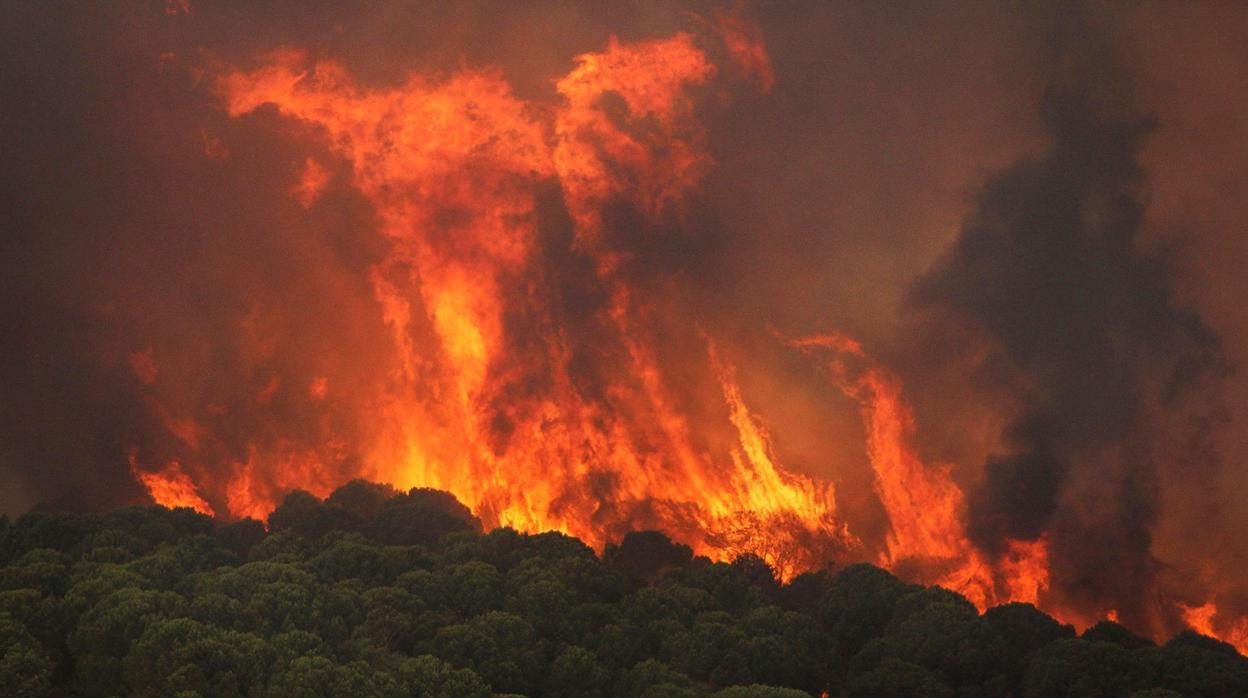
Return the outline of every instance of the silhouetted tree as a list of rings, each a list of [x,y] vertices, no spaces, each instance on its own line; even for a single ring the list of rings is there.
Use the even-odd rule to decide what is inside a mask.
[[[1073,627],[1060,624],[1030,604],[1010,603],[989,609],[979,618],[978,623],[986,628],[996,640],[993,646],[999,648],[999,664],[1005,675],[1006,686],[1011,693],[1017,692],[1026,666],[1032,653],[1058,639],[1075,637]]]
[[[389,500],[399,495],[399,492],[388,485],[370,482],[360,479],[355,479],[343,485],[332,492],[326,500],[325,504],[343,509],[359,520],[365,520],[373,518],[385,504]]]
[[[254,519],[247,518],[219,527],[216,531],[215,536],[222,546],[233,552],[241,559],[246,560],[252,548],[265,539],[266,531],[263,523]]]
[[[843,569],[833,578],[827,592],[818,605],[818,617],[828,629],[836,653],[845,665],[870,639],[881,636],[893,616],[894,607],[898,599],[913,589],[886,571],[867,564],[854,564]]]
[[[1137,654],[1155,671],[1157,678],[1156,685],[1176,691],[1188,698],[1201,698],[1217,696],[1248,695],[1248,660],[1227,643],[1190,631],[1184,631],[1173,638],[1162,647],[1137,650]]]
[[[1075,640],[1073,631],[1027,604],[1006,604],[980,615],[966,599],[945,589],[909,585],[871,565],[851,565],[833,576],[815,572],[782,585],[762,559],[746,554],[729,563],[709,560],[655,532],[631,533],[600,558],[583,542],[561,533],[525,534],[506,528],[481,534],[479,522],[452,495],[421,488],[402,494],[358,480],[338,489],[325,502],[303,491],[289,494],[270,519],[271,531],[252,520],[221,524],[188,509],[126,508],[102,515],[38,512],[0,523],[0,696],[377,696],[543,696],[781,698],[804,696],[1134,696],[1141,698],[1248,695],[1248,661],[1225,643],[1187,631],[1159,648],[1112,622],[1099,623]]]
[[[302,490],[294,490],[285,496],[282,502],[270,515],[268,521],[270,530],[274,532],[288,531],[306,538],[318,538],[332,531],[354,530],[360,519],[341,507],[326,504],[318,498]]]
[[[1131,632],[1123,626],[1113,621],[1103,620],[1085,630],[1080,638],[1094,642],[1107,642],[1118,645],[1127,649],[1135,649],[1153,646],[1154,642]]]
[[[831,579],[828,573],[824,571],[802,573],[793,578],[789,583],[781,588],[779,599],[782,606],[787,609],[811,616],[816,615],[819,603],[827,592],[831,584]]]
[[[685,566],[692,560],[692,550],[687,546],[674,543],[665,535],[656,531],[628,532],[618,545],[608,544],[604,552],[604,560],[610,565],[618,569],[631,578],[640,582],[652,581],[665,570]]]
[[[1154,685],[1154,673],[1140,657],[1117,645],[1104,642],[1093,642],[1082,639],[1060,639],[1034,652],[1023,678],[1023,695],[1028,698],[1107,697],[1126,695],[1134,691]]]
[[[400,495],[387,499],[377,510],[375,515],[362,526],[362,532],[373,540],[392,545],[430,545],[453,533],[460,532],[477,532],[481,530],[480,522],[457,500],[447,493],[418,488],[404,495]]]
[[[951,688],[942,682],[937,674],[917,665],[894,658],[887,658],[870,670],[855,677],[850,684],[848,693],[851,698],[952,698],[955,694]]]

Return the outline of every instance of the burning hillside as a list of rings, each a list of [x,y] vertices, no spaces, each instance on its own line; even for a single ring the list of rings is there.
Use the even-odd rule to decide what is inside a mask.
[[[393,16],[343,17],[299,31],[273,24],[240,39],[232,15],[178,5],[157,20],[167,33],[134,51],[69,31],[63,41],[141,65],[140,78],[122,89],[108,68],[77,86],[93,117],[82,139],[81,180],[38,164],[62,134],[54,112],[12,165],[23,182],[6,201],[32,233],[7,244],[17,257],[68,254],[53,276],[15,272],[14,338],[6,352],[6,391],[14,395],[2,463],[32,470],[27,483],[41,499],[91,506],[146,499],[227,519],[264,519],[296,488],[323,497],[354,478],[452,492],[489,528],[566,532],[600,550],[632,530],[657,529],[716,561],[756,553],[786,580],[801,572],[869,560],[914,581],[955,589],[981,608],[1021,600],[1083,627],[1108,616],[1155,637],[1190,627],[1248,649],[1247,582],[1217,543],[1176,547],[1198,522],[1185,481],[1223,472],[1218,440],[1231,419],[1224,397],[1233,353],[1184,287],[1148,219],[1149,137],[1166,129],[1129,85],[1135,58],[1113,41],[1115,24],[1091,9],[1018,20],[1045,39],[1035,53],[1027,113],[1036,128],[1019,152],[965,165],[984,169],[941,240],[896,278],[858,279],[851,293],[832,294],[829,233],[807,231],[812,210],[827,211],[798,180],[832,175],[803,163],[800,143],[777,165],[769,147],[855,125],[831,119],[785,133],[818,66],[772,36],[805,36],[795,24],[740,8],[702,7],[654,18],[639,11],[617,33],[610,16],[552,48],[539,47],[545,28],[520,27],[497,47],[462,14],[413,19],[447,31],[406,52],[368,52],[401,43],[381,29]],[[1239,509],[1218,510],[1217,536],[1230,536]],[[95,464],[84,479],[67,463],[36,472],[50,458]],[[36,104],[56,101],[44,88],[17,86]],[[848,184],[835,195],[847,211],[862,205]],[[29,431],[72,433],[66,446]]]

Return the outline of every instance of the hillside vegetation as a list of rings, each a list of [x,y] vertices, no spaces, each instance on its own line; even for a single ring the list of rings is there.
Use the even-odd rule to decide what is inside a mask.
[[[1009,604],[982,613],[955,592],[906,584],[880,568],[857,563],[830,573],[807,573],[782,586],[763,562],[747,555],[730,563],[712,562],[654,532],[632,533],[599,556],[576,538],[556,533],[527,535],[505,528],[484,533],[471,513],[447,493],[421,489],[401,494],[382,486],[355,480],[323,500],[294,491],[271,516],[269,530],[252,519],[225,525],[187,509],[131,508],[100,515],[36,512],[0,524],[0,696],[166,696],[179,698],[249,696],[538,696],[795,698],[827,692],[831,696],[1188,696],[1248,696],[1248,661],[1228,645],[1193,633],[1182,633],[1160,647],[1108,621],[1077,634],[1029,605]]]

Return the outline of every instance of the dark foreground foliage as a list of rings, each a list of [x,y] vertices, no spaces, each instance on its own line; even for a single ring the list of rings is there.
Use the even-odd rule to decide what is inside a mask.
[[[524,535],[506,528],[483,534],[468,510],[446,493],[423,489],[400,495],[383,486],[354,481],[324,500],[293,492],[271,518],[269,531],[253,520],[224,525],[186,509],[126,509],[103,515],[36,512],[0,525],[0,696],[33,696],[484,696],[507,694],[538,696],[793,698],[827,692],[832,696],[1248,696],[1248,660],[1217,640],[1185,632],[1159,647],[1107,622],[1080,636],[1029,605],[1011,604],[980,613],[962,597],[946,590],[905,584],[884,570],[860,563],[830,574],[805,574],[782,587],[757,557],[715,564],[653,532],[631,534],[599,558],[577,539],[556,533]]]

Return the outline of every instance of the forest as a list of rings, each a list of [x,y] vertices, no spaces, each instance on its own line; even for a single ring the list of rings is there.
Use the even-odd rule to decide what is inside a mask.
[[[802,574],[782,585],[762,559],[749,555],[716,563],[652,530],[630,533],[599,555],[579,540],[556,532],[528,535],[506,528],[487,531],[450,493],[418,488],[405,493],[357,479],[321,499],[301,490],[290,493],[267,521],[222,522],[186,509],[133,507],[102,514],[34,511],[0,524],[0,695],[15,698],[46,696],[284,697],[289,696],[544,696],[773,698],[894,696],[969,697],[1127,696],[1135,698],[1248,696],[1248,659],[1223,642],[1188,631],[1158,645],[1108,620],[1079,633],[1027,604],[1007,604],[980,613],[964,597],[945,589],[908,584],[882,569],[860,562]]]

